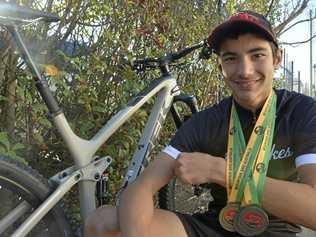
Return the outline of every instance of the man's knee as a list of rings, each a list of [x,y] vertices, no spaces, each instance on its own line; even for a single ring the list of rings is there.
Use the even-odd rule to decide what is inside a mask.
[[[100,208],[99,208],[89,215],[85,222],[84,233],[85,233],[85,237],[102,237],[116,237],[120,236],[119,233],[119,228],[117,216],[117,212],[115,207],[105,206]]]

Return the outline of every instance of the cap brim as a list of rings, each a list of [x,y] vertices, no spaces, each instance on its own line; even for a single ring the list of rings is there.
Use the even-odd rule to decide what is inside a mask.
[[[213,30],[208,39],[209,46],[216,52],[218,49],[220,43],[223,43],[218,41],[220,41],[225,40],[225,36],[229,35],[229,33],[236,30],[237,29],[245,28],[245,27],[254,29],[259,31],[265,35],[267,39],[271,41],[277,45],[275,38],[267,29],[260,25],[255,23],[256,22],[251,22],[244,20],[237,20],[233,21],[228,21],[223,23],[219,25]]]

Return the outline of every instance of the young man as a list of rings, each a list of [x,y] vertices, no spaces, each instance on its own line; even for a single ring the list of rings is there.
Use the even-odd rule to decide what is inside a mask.
[[[274,72],[281,62],[282,54],[270,24],[263,16],[252,12],[242,12],[233,16],[215,28],[209,37],[209,45],[218,56],[219,67],[226,83],[232,92],[232,97],[225,99],[218,104],[195,115],[180,128],[171,142],[140,176],[137,180],[123,192],[119,207],[103,207],[99,209],[88,218],[85,230],[86,236],[161,237],[187,237],[238,236],[295,236],[299,229],[298,224],[316,230],[316,103],[312,98],[293,92],[271,89]],[[162,210],[154,209],[153,196],[157,191],[171,180],[175,175],[185,183],[194,184],[211,183],[214,200],[210,205],[210,211],[191,216]]]

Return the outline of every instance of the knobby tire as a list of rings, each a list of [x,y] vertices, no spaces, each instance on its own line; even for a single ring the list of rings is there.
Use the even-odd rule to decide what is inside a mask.
[[[33,208],[17,220],[13,225],[6,229],[4,233],[0,234],[1,237],[11,236],[14,231],[26,218],[32,210],[36,209],[41,203],[51,192],[47,180],[45,179],[35,170],[26,165],[11,158],[0,156],[0,200],[1,204],[0,211],[0,222],[4,216],[5,216],[23,201],[25,201]],[[62,210],[60,204],[57,204],[34,228],[27,236],[36,237],[42,236],[47,237],[67,237],[71,236],[71,232]]]

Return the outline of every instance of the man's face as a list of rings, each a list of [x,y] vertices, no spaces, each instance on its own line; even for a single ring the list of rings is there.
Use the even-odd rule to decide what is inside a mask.
[[[238,39],[227,39],[221,44],[219,58],[220,67],[224,77],[225,83],[231,88],[235,101],[249,109],[256,109],[262,105],[268,96],[272,88],[272,81],[275,68],[280,64],[282,57],[280,50],[277,52],[275,57],[273,58],[272,50],[269,42],[252,34],[240,35]]]

